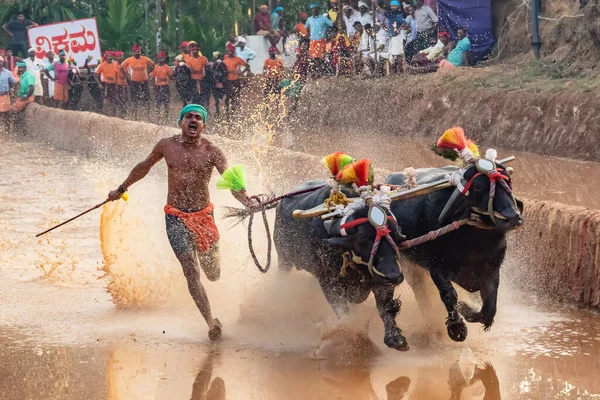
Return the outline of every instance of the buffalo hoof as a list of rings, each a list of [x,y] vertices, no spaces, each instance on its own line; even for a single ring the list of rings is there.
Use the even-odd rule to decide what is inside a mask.
[[[481,313],[474,310],[468,303],[459,300],[457,307],[459,313],[463,316],[466,321],[470,323],[474,323],[481,322]]]
[[[389,347],[395,349],[399,351],[406,351],[410,348],[405,337],[402,334],[400,329],[396,329],[394,333],[386,333],[384,337],[384,343]]]
[[[463,342],[467,337],[468,330],[466,325],[464,321],[461,319],[457,321],[447,321],[447,329],[449,337],[454,341],[459,342]]]

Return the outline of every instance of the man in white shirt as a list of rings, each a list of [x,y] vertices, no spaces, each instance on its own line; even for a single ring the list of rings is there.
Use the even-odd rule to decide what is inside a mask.
[[[256,58],[256,53],[251,49],[246,46],[246,39],[241,36],[237,36],[235,43],[236,51],[236,55],[242,59],[247,63],[252,60]]]
[[[35,79],[35,83],[33,95],[34,97],[34,101],[42,105],[43,91],[43,87],[42,85],[40,71],[45,68],[43,61],[36,58],[35,51],[34,47],[28,50],[28,58],[24,60],[27,70],[33,75]]]
[[[46,58],[43,59],[42,62],[45,72],[46,70],[45,68],[54,63],[55,59],[54,60],[55,56],[54,51],[50,50],[46,52]],[[52,79],[48,79],[48,95],[51,102],[52,102],[54,95],[54,82]],[[55,72],[53,71],[47,71],[47,72],[53,79],[55,76]]]
[[[423,33],[428,31],[432,29],[438,22],[438,17],[429,6],[425,6],[423,0],[417,0],[415,3],[416,8],[415,10],[414,17],[416,21],[416,27],[417,33]]]
[[[351,38],[355,34],[354,23],[358,21],[360,23],[360,13],[349,5],[345,5],[343,9],[344,17],[344,21],[346,29],[347,35]]]
[[[364,27],[367,24],[372,24],[373,21],[371,13],[368,10],[369,8],[366,2],[362,1],[358,2],[359,13],[359,17],[358,15],[359,20]]]

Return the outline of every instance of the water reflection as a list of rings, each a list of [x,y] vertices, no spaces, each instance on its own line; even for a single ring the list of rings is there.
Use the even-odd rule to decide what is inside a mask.
[[[497,400],[501,399],[499,379],[494,368],[489,361],[481,365],[476,364],[468,365],[464,365],[459,358],[449,369],[449,375],[448,382],[451,392],[450,400],[457,400],[461,399],[463,392],[467,389],[475,387],[480,381],[485,391],[483,398],[485,400]]]
[[[211,381],[213,370],[215,356],[211,351],[204,359],[192,386],[192,392],[190,400],[222,400],[226,399],[226,389],[224,380],[220,377],[216,377]]]

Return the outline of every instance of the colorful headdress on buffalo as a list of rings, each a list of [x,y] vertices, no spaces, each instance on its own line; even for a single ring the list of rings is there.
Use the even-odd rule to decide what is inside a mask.
[[[325,157],[320,161],[329,169],[331,176],[336,177],[341,170],[355,160],[352,157],[342,152],[336,152]]]
[[[75,60],[71,55],[68,60],[68,64],[71,65],[77,65],[76,61]]]
[[[469,163],[480,156],[478,147],[474,142],[466,137],[463,128],[459,127],[453,127],[442,134],[435,145],[431,148],[439,155],[450,160],[454,161],[460,157],[464,163]]]
[[[340,170],[336,177],[336,180],[341,183],[348,184],[355,184],[360,187],[370,185],[374,182],[374,175],[371,163],[369,159],[362,159],[351,163]]]

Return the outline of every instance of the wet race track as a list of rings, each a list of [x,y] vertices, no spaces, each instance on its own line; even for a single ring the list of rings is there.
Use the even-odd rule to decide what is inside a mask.
[[[224,323],[224,338],[216,344],[208,342],[205,324],[191,300],[180,269],[165,237],[163,209],[167,183],[161,172],[132,187],[130,202],[113,203],[37,240],[33,235],[100,201],[128,172],[25,140],[2,138],[0,224],[0,399],[424,399],[515,399],[600,398],[600,317],[590,312],[545,303],[501,285],[499,312],[491,332],[482,332],[477,325],[469,325],[469,336],[465,343],[454,343],[446,336],[443,316],[425,322],[405,285],[398,291],[404,303],[398,321],[412,348],[403,354],[383,346],[383,328],[372,299],[352,310],[350,319],[339,325],[313,278],[301,272],[280,273],[276,268],[262,276],[251,263],[243,227],[226,230],[226,224],[217,220],[222,232],[222,273],[220,281],[206,284],[214,315]],[[598,195],[584,190],[572,198],[548,195],[548,199],[597,208]],[[598,164],[562,161],[590,174],[600,170]],[[213,193],[216,206],[236,204],[228,193]],[[521,155],[522,164],[541,162],[541,157]]]

